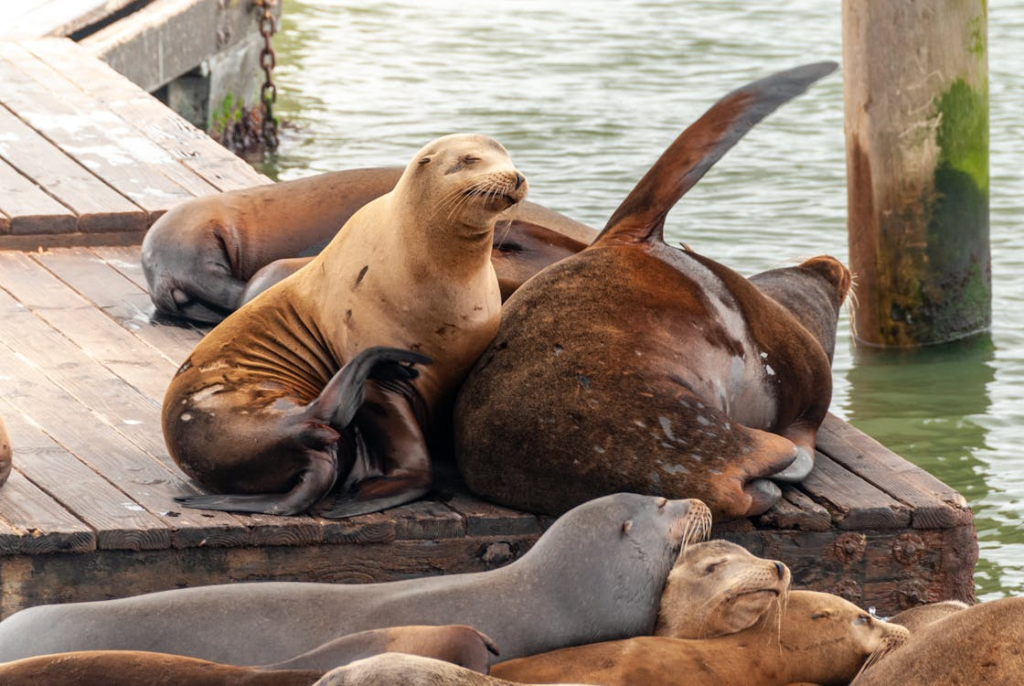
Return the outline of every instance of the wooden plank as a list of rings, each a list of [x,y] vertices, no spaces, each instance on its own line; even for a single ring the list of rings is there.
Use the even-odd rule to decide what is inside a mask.
[[[141,265],[141,246],[96,246],[91,248],[91,251],[105,261],[110,266],[148,293],[148,286]]]
[[[58,35],[63,36],[100,21],[136,0],[22,0],[16,4],[4,8],[6,19],[0,26],[0,37],[5,38],[27,36]]]
[[[287,547],[201,548],[174,549],[163,551],[102,551],[88,555],[88,564],[83,564],[83,555],[57,554],[33,557],[23,556],[0,557],[0,619],[27,607],[44,603],[73,602],[114,598],[187,586],[262,580],[334,582],[353,583],[396,580],[442,573],[478,572],[494,568],[481,555],[493,543],[509,545],[514,557],[520,557],[536,540],[536,536],[512,537],[398,541],[374,545],[323,545],[301,549]]]
[[[102,108],[42,62],[18,45],[0,42],[0,79],[7,85],[0,97],[8,108],[121,193],[151,214],[151,220],[175,204],[191,197],[213,193],[216,189],[172,158],[158,146],[144,137],[125,121],[108,110]]]
[[[56,247],[90,246],[129,245],[138,245],[144,236],[141,232],[97,232],[85,233],[76,231],[72,233],[62,234],[45,234],[5,235],[0,231],[0,250],[34,251]],[[4,220],[0,218],[0,226]]]
[[[233,154],[179,116],[151,95],[99,60],[82,58],[90,53],[72,42],[52,40],[27,41],[23,46],[51,66],[92,98],[130,122],[145,135],[166,150],[176,159],[193,170],[223,192],[271,183],[270,179],[259,173],[243,160]]]
[[[848,469],[909,507],[914,528],[947,528],[973,521],[973,515],[964,497],[924,470],[911,464],[868,436],[830,414],[819,430],[818,439],[819,448]]]
[[[0,107],[0,156],[65,206],[78,218],[75,227],[61,231],[78,230],[84,232],[109,231],[144,231],[149,224],[146,212],[118,193],[5,108]],[[66,215],[69,210],[61,208]]]
[[[783,498],[771,509],[757,520],[761,527],[780,529],[792,529],[808,531],[829,531],[832,526],[832,517],[828,511],[813,501],[805,494],[791,486],[784,486],[783,491]]]
[[[485,502],[465,493],[455,493],[444,499],[446,505],[464,518],[467,536],[525,535],[538,534],[542,531],[538,518],[534,515]]]
[[[833,519],[841,529],[852,530],[904,528],[910,526],[910,514],[905,506],[845,469],[827,456],[819,452],[816,457],[814,468],[800,486],[813,499],[826,507],[831,513]]]
[[[10,218],[0,210],[0,238],[2,238],[4,234],[9,234],[11,229]],[[0,186],[2,186],[2,182],[0,182]]]
[[[175,325],[154,321],[155,308],[146,292],[91,251],[83,248],[64,248],[33,254],[32,258],[44,266],[61,280],[93,303],[122,327],[160,352],[177,367],[182,363],[204,334],[204,331],[191,325]]]
[[[159,412],[167,384],[178,366],[132,335],[96,309],[26,255],[0,252],[0,285],[51,326],[79,349],[66,345],[39,356],[34,350],[22,353],[38,365],[46,375],[92,410],[103,415],[114,428],[175,474],[180,470],[167,453],[162,436]],[[298,545],[318,542],[322,537],[322,526],[309,516],[279,517],[260,515],[244,516],[249,543],[255,545]],[[210,513],[190,510],[189,517],[206,516]],[[54,354],[63,362],[55,365],[48,362]],[[34,336],[45,339],[47,332],[41,331]],[[217,513],[219,518],[231,517]]]
[[[162,443],[156,404],[139,396],[136,391],[106,372],[65,339],[4,292],[0,290],[0,315],[4,322],[0,335],[5,352],[0,358],[0,372],[7,376],[5,397],[23,413],[32,417],[46,433],[171,528],[175,545],[245,545],[250,539],[248,527],[232,515],[183,509],[172,499],[178,495],[198,493],[197,489],[183,479],[170,463]],[[63,382],[85,397],[80,400],[58,385]],[[151,451],[160,450],[159,456],[140,448],[140,442]],[[111,394],[125,396],[123,400],[106,398]]]
[[[178,365],[122,327],[60,281],[41,265],[21,252],[0,252],[0,286],[76,345],[87,355],[148,398],[159,408],[169,381]],[[132,406],[136,414],[151,410],[151,406]]]
[[[156,517],[96,473],[55,442],[18,411],[9,411],[5,404],[3,415],[11,436],[16,468],[36,486],[48,493],[49,508],[36,510],[32,515],[38,518],[35,525],[41,532],[47,532],[52,520],[60,524],[72,515],[58,516],[66,510],[82,522],[73,532],[89,531],[90,548],[140,550],[170,547],[170,529]],[[38,549],[33,552],[56,552],[61,548],[55,547],[51,550]],[[8,496],[5,483],[0,500],[6,500]]]
[[[78,220],[71,211],[52,198],[36,184],[4,161],[0,159],[0,188],[3,192],[0,196],[0,209],[10,219],[9,231],[16,234],[33,233],[57,233],[74,231]]]
[[[96,549],[96,537],[92,529],[75,517],[29,480],[16,468],[10,475],[3,487],[0,503],[0,555],[22,554],[29,555],[59,552],[76,553],[89,552]]]
[[[422,539],[460,538],[466,536],[466,524],[460,516],[442,503],[430,500],[422,500],[386,511],[388,515],[395,519],[397,540]]]

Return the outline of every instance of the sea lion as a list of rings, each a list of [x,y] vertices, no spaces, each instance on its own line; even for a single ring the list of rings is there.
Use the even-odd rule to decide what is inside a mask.
[[[910,630],[912,635],[929,624],[947,617],[955,613],[971,607],[964,602],[956,600],[949,600],[926,604],[907,609],[888,619],[889,622],[903,626]]]
[[[492,676],[518,682],[590,682],[610,686],[641,684],[648,686],[684,684],[691,686],[720,686],[724,684],[743,684],[747,686],[781,686],[800,681],[826,685],[845,685],[855,676],[867,659],[881,647],[895,645],[909,633],[905,628],[880,621],[838,596],[808,591],[791,591],[786,605],[778,605],[757,625],[738,633],[709,639],[693,640],[648,636],[569,648],[501,663],[492,669]]]
[[[412,625],[369,630],[343,636],[293,658],[269,665],[262,665],[264,669],[283,670],[327,670],[364,658],[383,653],[403,653],[442,660],[478,672],[487,673],[491,656],[500,654],[498,647],[489,637],[473,628],[465,625]]]
[[[121,686],[135,686],[139,684],[207,686],[309,686],[331,669],[386,652],[413,655],[441,660],[478,673],[486,673],[489,667],[489,654],[497,654],[497,649],[489,638],[468,626],[450,625],[446,626],[407,626],[373,630],[344,636],[297,657],[276,664],[248,667],[228,665],[182,656],[142,651],[87,651],[46,655],[0,664],[0,684],[7,686]]]
[[[259,668],[233,666],[181,656],[141,651],[84,651],[40,656],[0,664],[0,684],[7,686],[286,686],[310,686],[324,676],[324,670],[297,670],[267,671]]]
[[[368,584],[327,584],[292,582],[248,582],[179,589],[114,600],[32,607],[18,612],[0,622],[0,662],[49,653],[99,649],[154,650],[232,664],[251,665],[282,661],[316,648],[340,635],[384,627],[417,624],[467,624],[492,637],[506,659],[576,644],[648,634],[653,630],[664,583],[681,545],[703,539],[710,527],[710,513],[701,502],[618,493],[583,504],[554,522],[524,556],[504,567],[490,571]]]
[[[505,303],[500,330],[461,388],[455,411],[455,444],[460,471],[472,492],[515,509],[555,515],[586,499],[617,490],[703,499],[717,516],[747,516],[766,512],[782,495],[770,478],[800,478],[812,458],[817,427],[824,418],[831,397],[831,367],[821,342],[781,304],[734,271],[694,252],[671,247],[662,240],[664,218],[673,205],[754,124],[836,67],[834,63],[820,63],[782,72],[730,93],[678,137],[628,196],[590,247],[538,273]],[[806,263],[801,277],[824,279],[828,273],[849,274],[835,259],[821,258]],[[848,280],[834,285],[825,305],[811,313],[833,311],[822,327],[834,329]],[[785,474],[783,470],[799,459],[801,472]]]
[[[11,442],[5,424],[0,416],[0,487],[7,481],[13,466]]]
[[[178,499],[188,507],[273,514],[297,514],[323,499],[340,476],[342,495],[317,513],[327,517],[348,517],[399,505],[423,495],[431,487],[431,466],[425,435],[497,329],[502,305],[490,254],[494,229],[500,215],[524,199],[529,186],[499,142],[483,135],[452,135],[430,142],[415,155],[394,190],[368,203],[309,265],[236,311],[202,339],[172,379],[164,399],[162,424],[169,453],[187,475],[219,494]],[[431,364],[412,370],[402,364]]]
[[[317,681],[315,686],[517,686],[522,685],[484,675],[437,660],[408,655],[384,654],[333,670]],[[575,686],[569,683],[561,686]]]
[[[788,593],[791,577],[790,570],[781,562],[756,557],[740,546],[724,540],[715,540],[684,547],[667,579],[654,632],[656,636],[690,639],[709,638],[735,633],[752,626]]]
[[[909,639],[895,651],[867,666],[853,682],[854,686],[876,686],[896,684],[903,686],[973,686],[979,684],[990,686],[1019,686],[1024,680],[1024,598],[1001,598],[949,613],[945,617],[918,627],[912,631]]]
[[[141,263],[156,310],[168,316],[215,324],[243,304],[311,261],[361,206],[393,190],[404,169],[383,167],[340,171],[192,199],[176,205],[156,221],[144,237]],[[504,298],[533,273],[567,255],[581,250],[598,232],[559,213],[526,201],[510,216],[499,221],[491,253]]]

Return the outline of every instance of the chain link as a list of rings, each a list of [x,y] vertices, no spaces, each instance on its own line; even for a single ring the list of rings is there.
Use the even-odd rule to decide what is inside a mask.
[[[272,38],[277,30],[277,22],[272,11],[278,0],[253,0],[253,8],[263,11],[260,20],[260,33],[265,41],[260,57],[260,64],[265,75],[265,79],[260,91],[260,97],[263,107],[262,132],[266,148],[271,151],[276,150],[278,146],[278,129],[277,122],[273,115],[273,104],[276,103],[277,90],[272,77],[272,72],[276,65],[276,56],[271,43]]]

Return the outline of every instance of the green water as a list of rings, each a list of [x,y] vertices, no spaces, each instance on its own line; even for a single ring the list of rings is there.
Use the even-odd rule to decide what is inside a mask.
[[[424,142],[448,132],[482,132],[502,140],[531,182],[531,199],[598,227],[671,140],[721,95],[749,80],[805,62],[841,58],[840,3],[816,0],[724,1],[643,0],[480,3],[451,0],[287,0],[278,49],[279,112],[292,123],[266,172],[281,179],[358,166],[403,165]],[[1024,107],[1024,0],[1012,0],[989,7],[991,228],[993,265],[993,329],[990,336],[914,353],[882,353],[852,346],[847,320],[841,322],[835,364],[833,411],[965,494],[975,511],[981,547],[976,583],[983,598],[1024,591],[1024,459],[1018,456],[1024,446],[1024,141],[1017,122]],[[836,73],[757,127],[709,173],[669,216],[667,234],[747,275],[826,252],[846,259],[846,200],[841,77]]]

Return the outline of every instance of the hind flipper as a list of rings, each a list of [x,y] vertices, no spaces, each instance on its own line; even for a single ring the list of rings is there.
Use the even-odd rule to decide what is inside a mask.
[[[402,349],[377,346],[363,350],[341,368],[327,384],[318,397],[308,407],[308,416],[312,419],[327,424],[340,432],[346,428],[364,402],[366,381],[370,379],[414,379],[419,373],[411,364],[431,364],[431,359],[425,355]]]
[[[335,444],[323,450],[306,450],[310,465],[301,475],[297,484],[287,493],[253,494],[219,494],[175,497],[175,501],[189,508],[233,512],[258,513],[276,515],[293,515],[305,512],[331,490],[337,477],[337,446]]]
[[[808,476],[814,465],[817,428],[817,424],[811,425],[804,423],[795,423],[780,433],[796,445],[798,452],[797,457],[791,465],[784,470],[771,476],[773,480],[792,483],[798,483]]]
[[[732,147],[755,125],[784,103],[801,94],[813,83],[835,69],[835,62],[822,62],[790,69],[751,83],[726,95],[711,107],[700,119],[685,130],[667,149],[616,210],[593,245],[600,245],[602,241],[617,240],[632,242],[662,240],[663,226],[667,214],[683,195]]]
[[[374,512],[404,504],[422,496],[429,491],[432,483],[432,470],[421,418],[417,412],[418,397],[408,384],[397,382],[367,383],[367,399],[357,418],[360,434],[365,444],[365,451],[359,453],[340,493],[331,495],[316,508],[317,514],[329,518],[339,518]]]
[[[742,489],[745,496],[749,498],[746,513],[742,516],[754,516],[762,514],[773,506],[782,496],[781,489],[774,482],[778,474],[787,470],[799,456],[799,451],[792,441],[778,434],[733,424],[733,430],[741,434],[740,442],[744,444],[740,454],[735,456],[735,467],[740,470],[738,474],[743,484]]]

